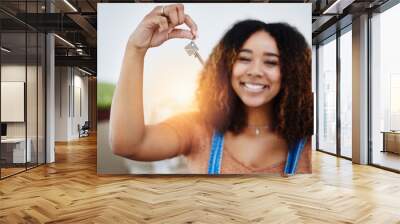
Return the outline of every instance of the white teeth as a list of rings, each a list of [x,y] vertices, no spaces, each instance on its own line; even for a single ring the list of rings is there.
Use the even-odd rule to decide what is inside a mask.
[[[245,83],[245,85],[244,83],[245,87],[256,90],[259,90],[264,88],[264,85],[257,84]]]
[[[250,91],[251,92],[260,92],[264,90],[267,86],[262,84],[248,83],[245,82],[243,83],[242,84],[246,90]]]

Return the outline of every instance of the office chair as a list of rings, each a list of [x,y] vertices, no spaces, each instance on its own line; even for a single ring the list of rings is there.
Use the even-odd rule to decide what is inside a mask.
[[[90,126],[89,121],[85,121],[84,126],[83,124],[80,128],[80,126],[78,123],[79,137],[79,138],[82,137],[87,137],[89,135],[88,131],[89,133]]]

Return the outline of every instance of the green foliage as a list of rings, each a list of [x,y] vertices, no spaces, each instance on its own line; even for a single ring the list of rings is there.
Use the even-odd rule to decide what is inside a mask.
[[[97,107],[100,109],[110,109],[113,95],[115,88],[115,84],[107,83],[103,82],[99,82],[97,86]]]

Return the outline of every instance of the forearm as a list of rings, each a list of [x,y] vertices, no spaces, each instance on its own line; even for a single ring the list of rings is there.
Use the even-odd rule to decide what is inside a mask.
[[[129,38],[122,64],[121,73],[114,94],[111,108],[110,127],[110,141],[113,152],[119,155],[130,158],[140,158],[144,160],[165,159],[177,154],[176,149],[179,147],[176,135],[168,129],[161,127],[145,126],[144,122],[143,103],[143,75],[144,59],[147,49],[157,47],[170,39],[180,38],[193,39],[197,31],[197,27],[193,20],[188,15],[184,14],[184,8],[182,4],[173,4],[166,6],[157,6],[143,18]],[[177,26],[185,23],[190,29],[190,31],[176,28]],[[166,142],[156,140],[161,136],[168,136]]]
[[[144,123],[143,102],[143,72],[145,52],[137,50],[128,43],[123,60],[120,76],[115,90],[111,109],[110,126],[110,135],[111,145],[115,153],[125,155],[131,154],[136,147],[142,140],[144,136],[145,127]]]

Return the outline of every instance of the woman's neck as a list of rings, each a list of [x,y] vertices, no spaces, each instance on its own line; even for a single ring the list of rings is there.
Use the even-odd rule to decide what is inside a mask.
[[[246,107],[247,119],[247,126],[250,127],[261,127],[265,126],[272,127],[273,123],[272,122],[272,103],[268,103],[258,107]]]

